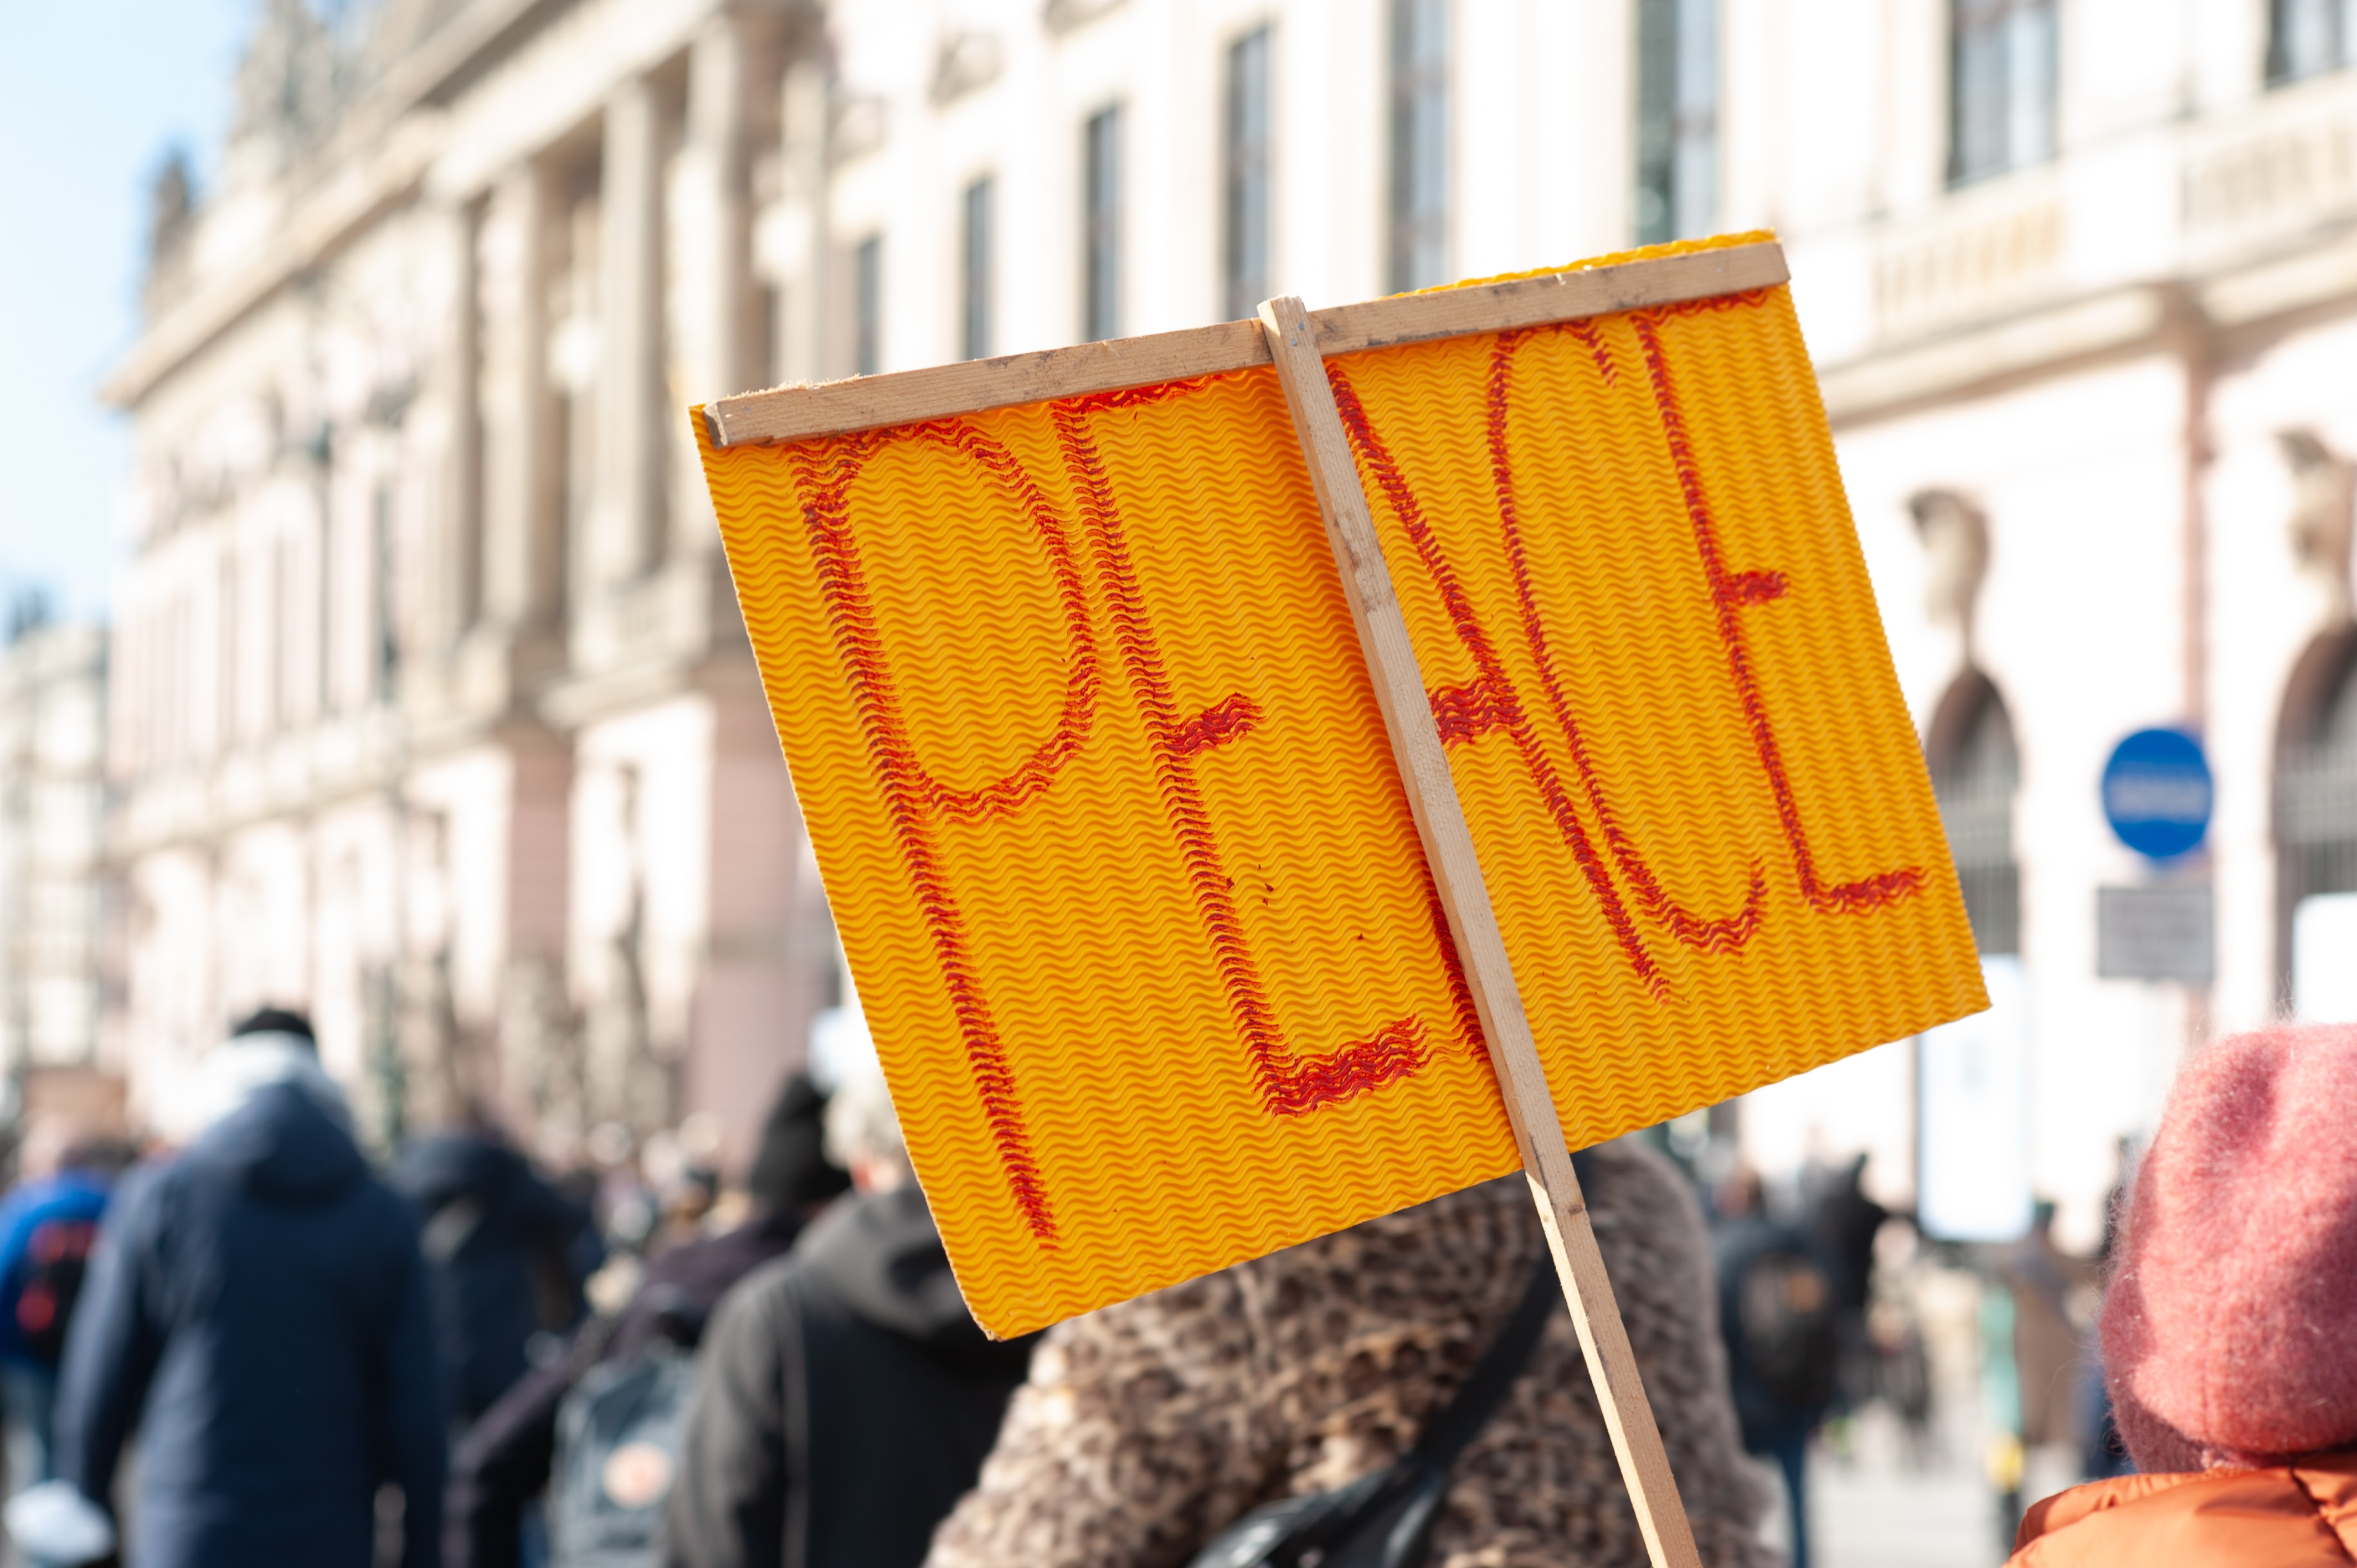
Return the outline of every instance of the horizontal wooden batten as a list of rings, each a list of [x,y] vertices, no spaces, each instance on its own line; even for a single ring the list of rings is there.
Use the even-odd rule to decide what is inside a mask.
[[[1273,361],[1260,321],[1248,320],[718,399],[705,408],[712,440],[717,447],[794,441],[1266,365]],[[1771,286],[1789,281],[1781,245],[1767,242],[1364,302],[1311,313],[1317,349],[1327,358],[1424,340],[1535,326]]]

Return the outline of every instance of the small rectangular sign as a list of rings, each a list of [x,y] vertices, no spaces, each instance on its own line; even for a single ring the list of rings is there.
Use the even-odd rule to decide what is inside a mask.
[[[1263,344],[1230,327],[851,383],[787,392],[699,411],[695,427],[741,603],[852,972],[921,1178],[969,1305],[993,1333],[1016,1334],[1513,1170],[1519,1155],[1279,383]],[[1776,247],[1753,235],[1601,266],[1318,313],[1318,339],[1564,1131],[1577,1148],[1984,1006],[1974,946],[1912,726],[1900,696]]]
[[[2165,981],[2208,984],[2214,974],[2213,900],[2210,883],[2178,886],[2098,888],[2097,977]]]

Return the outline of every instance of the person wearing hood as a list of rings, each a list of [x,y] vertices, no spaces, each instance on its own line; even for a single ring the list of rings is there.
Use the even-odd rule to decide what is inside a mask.
[[[415,1140],[403,1150],[390,1184],[417,1209],[435,1300],[449,1404],[454,1419],[470,1424],[524,1375],[531,1365],[527,1348],[535,1333],[569,1330],[587,1309],[581,1285],[602,1258],[592,1216],[542,1178],[492,1128],[478,1120],[464,1127]]]
[[[745,1223],[726,1232],[674,1246],[650,1258],[633,1297],[619,1316],[593,1320],[576,1334],[565,1355],[526,1375],[474,1423],[454,1453],[446,1509],[445,1568],[521,1568],[522,1524],[530,1501],[548,1486],[555,1458],[560,1408],[590,1367],[623,1360],[667,1333],[694,1337],[724,1293],[754,1269],[786,1252],[812,1216],[848,1186],[847,1173],[826,1158],[821,1138],[826,1101],[806,1074],[791,1074],[770,1115],[745,1185],[753,1209]]]
[[[430,1306],[415,1216],[405,1202],[373,1178],[351,1135],[344,1098],[321,1069],[307,1020],[268,1009],[242,1022],[202,1064],[193,1100],[210,1122],[178,1158],[126,1176],[104,1224],[67,1342],[57,1405],[56,1479],[12,1498],[5,1521],[19,1549],[38,1562],[78,1564],[106,1557],[116,1546],[111,1507],[118,1462],[132,1430],[139,1434],[135,1563],[142,1568],[244,1568],[264,1563],[367,1568],[374,1562],[381,1485],[402,1490],[403,1568],[432,1568],[437,1563],[445,1430]]]
[[[672,1568],[918,1568],[939,1522],[973,1484],[998,1431],[1008,1399],[1026,1376],[1032,1341],[991,1342],[967,1312],[915,1176],[880,1072],[871,1064],[839,1086],[826,1112],[828,1149],[850,1170],[856,1195],[835,1202],[788,1254],[748,1275],[721,1301],[703,1344],[679,1477],[666,1499],[662,1563]]]

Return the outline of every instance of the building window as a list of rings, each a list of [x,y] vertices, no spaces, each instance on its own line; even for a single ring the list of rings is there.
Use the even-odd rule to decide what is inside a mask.
[[[2350,63],[2350,46],[2357,41],[2357,8],[2350,0],[2271,0],[2266,74],[2270,84],[2288,82],[2335,70]]]
[[[982,359],[990,355],[991,328],[994,181],[985,176],[967,186],[963,199],[962,349],[965,360]]]
[[[1083,254],[1083,339],[1097,340],[1118,337],[1121,330],[1121,109],[1117,103],[1091,117],[1084,125]]]
[[[863,375],[877,373],[880,366],[881,260],[881,236],[870,236],[857,246],[855,263],[856,312],[855,333],[855,372]]]
[[[1391,0],[1390,226],[1388,280],[1393,292],[1404,292],[1448,282],[1448,72],[1449,0]]]
[[[1237,40],[1228,50],[1225,115],[1223,298],[1225,316],[1232,320],[1251,317],[1268,292],[1270,167],[1269,31],[1265,27]]]
[[[2357,631],[2345,628],[2318,636],[2294,669],[2279,725],[2276,812],[2280,911],[2286,974],[2295,986],[2314,977],[2298,975],[2290,948],[2291,930],[2306,900],[2323,896],[2357,892]]]
[[[1717,227],[1718,110],[1717,0],[1639,0],[1638,19],[1635,237],[1641,245],[1708,233]]]
[[[1989,956],[2019,952],[2019,872],[2013,838],[2013,811],[2021,771],[2014,733],[2004,701],[1985,674],[1968,668],[1950,688],[1934,717],[1926,748],[1935,795],[1979,951]]]
[[[757,285],[752,295],[753,319],[748,333],[755,350],[759,386],[766,387],[778,386],[787,379],[782,372],[785,298],[782,287],[773,283]]]
[[[1953,0],[1950,183],[1962,184],[2042,161],[2054,154],[2057,81],[2057,0]]]
[[[372,615],[375,647],[372,650],[372,694],[378,703],[390,703],[397,699],[401,656],[398,620],[399,599],[397,575],[399,566],[394,491],[390,481],[380,480],[372,489],[370,515],[373,594]]]

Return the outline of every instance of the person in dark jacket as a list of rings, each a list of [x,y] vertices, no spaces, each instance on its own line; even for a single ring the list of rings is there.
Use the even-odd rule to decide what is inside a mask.
[[[126,1176],[108,1215],[67,1345],[57,1409],[57,1480],[11,1501],[6,1522],[27,1554],[71,1563],[111,1551],[109,1509],[120,1455],[135,1425],[139,1433],[136,1561],[141,1568],[371,1568],[376,1542],[378,1487],[389,1481],[404,1494],[404,1568],[432,1568],[438,1559],[444,1428],[428,1292],[414,1211],[368,1173],[339,1093],[319,1068],[307,1022],[274,1011],[250,1018],[202,1064],[198,1096],[217,1116],[178,1159]]]
[[[921,1192],[916,1186],[881,1075],[872,1066],[849,1077],[828,1107],[829,1144],[858,1188],[814,1223],[790,1254],[751,1273],[723,1299],[701,1351],[680,1474],[666,1500],[662,1563],[671,1568],[919,1568],[938,1524],[973,1484],[1028,1364],[1031,1339],[996,1344],[986,1337],[965,1308]]]
[[[1831,1406],[1838,1380],[1842,1267],[1812,1236],[1770,1217],[1758,1174],[1742,1169],[1723,1184],[1716,1197],[1721,1222],[1713,1241],[1720,1299],[1720,1325],[1727,1353],[1729,1385],[1745,1450],[1777,1465],[1785,1481],[1790,1520],[1792,1568],[1808,1568],[1811,1546],[1805,1469],[1809,1442]]]
[[[1844,1313],[1862,1321],[1872,1294],[1876,1240],[1891,1212],[1865,1193],[1862,1183],[1869,1156],[1860,1153],[1840,1170],[1822,1172],[1811,1199],[1808,1228],[1820,1247],[1840,1268],[1835,1283]]]
[[[403,1150],[391,1183],[417,1209],[434,1294],[449,1404],[455,1419],[471,1423],[530,1368],[528,1347],[535,1332],[570,1329],[586,1308],[581,1286],[602,1255],[590,1212],[556,1191],[489,1126],[479,1124],[418,1140]]]
[[[726,1291],[755,1268],[787,1251],[813,1213],[848,1187],[849,1176],[824,1157],[822,1125],[825,1100],[805,1074],[791,1075],[769,1118],[746,1185],[754,1211],[744,1224],[724,1234],[673,1247],[650,1260],[632,1300],[619,1318],[583,1326],[563,1357],[529,1373],[477,1421],[454,1455],[446,1510],[445,1568],[518,1568],[522,1559],[521,1529],[526,1507],[550,1482],[560,1405],[587,1367],[632,1356],[659,1334],[683,1323],[692,1337]]]

